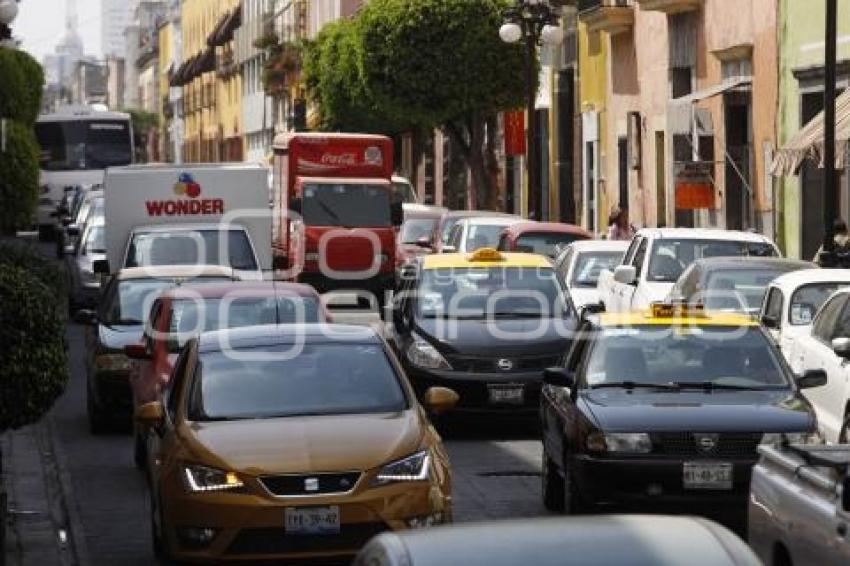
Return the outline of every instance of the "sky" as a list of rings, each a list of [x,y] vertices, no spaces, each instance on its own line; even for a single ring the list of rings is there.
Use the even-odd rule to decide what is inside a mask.
[[[65,26],[65,0],[20,0],[18,16],[12,25],[13,32],[16,38],[22,40],[22,47],[40,61],[45,54],[51,53],[64,34]],[[78,0],[78,30],[82,38],[86,54],[100,57],[101,53],[100,30],[100,0]]]

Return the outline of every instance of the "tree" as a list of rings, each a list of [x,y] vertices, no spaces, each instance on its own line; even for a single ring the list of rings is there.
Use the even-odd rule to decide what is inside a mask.
[[[357,67],[368,98],[382,117],[414,124],[423,130],[441,126],[463,155],[471,171],[479,202],[495,194],[495,116],[499,111],[522,106],[525,94],[523,46],[504,44],[498,34],[508,0],[371,0],[353,22],[357,32]]]
[[[141,109],[127,109],[124,111],[130,114],[134,137],[134,144],[138,159],[143,162],[147,162],[149,158],[147,149],[149,137],[158,127],[159,121],[158,115]]]

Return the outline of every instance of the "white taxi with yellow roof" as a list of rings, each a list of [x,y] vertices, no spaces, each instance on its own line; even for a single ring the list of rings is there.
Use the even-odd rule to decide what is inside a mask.
[[[535,254],[503,253],[491,248],[482,248],[471,254],[441,254],[419,257],[415,269],[410,270],[394,302],[388,335],[418,393],[438,385],[452,388],[460,394],[459,412],[537,412],[543,369],[559,363],[568,349],[578,320],[565,288],[548,259]]]
[[[817,441],[815,414],[799,390],[824,385],[824,372],[812,372],[798,378],[792,375],[772,340],[758,322],[741,314],[715,312],[679,304],[653,304],[648,311],[627,313],[608,313],[583,319],[565,364],[545,370],[541,409],[544,450],[542,481],[544,506],[552,510],[576,513],[611,504],[668,505],[710,515],[713,509],[731,510],[733,520],[744,520],[751,470],[757,459],[758,445],[786,440]]]

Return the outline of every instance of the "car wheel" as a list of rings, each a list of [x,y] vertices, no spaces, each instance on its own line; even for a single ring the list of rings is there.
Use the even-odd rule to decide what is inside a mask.
[[[578,487],[574,479],[566,458],[565,458],[562,487],[563,493],[563,510],[566,515],[576,515],[584,513],[588,510],[588,506],[578,491]]]
[[[90,431],[93,434],[98,435],[104,433],[107,427],[107,418],[102,409],[99,408],[93,398],[90,388],[87,387],[87,413]]]
[[[565,485],[554,464],[544,450],[543,456],[541,476],[542,484],[542,494],[544,507],[551,512],[561,513],[564,511],[565,499],[563,490]]]

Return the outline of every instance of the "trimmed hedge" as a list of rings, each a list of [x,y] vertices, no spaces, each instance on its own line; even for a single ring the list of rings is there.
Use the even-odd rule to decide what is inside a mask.
[[[25,124],[33,124],[37,119],[40,109],[44,83],[44,72],[41,65],[27,53],[18,49],[0,48],[0,117],[19,121]]]
[[[8,234],[30,226],[38,203],[39,187],[39,147],[32,127],[15,121],[8,121],[6,128],[7,138],[5,152],[0,152],[0,232]],[[4,97],[0,93],[0,100]]]
[[[62,308],[68,292],[67,278],[64,271],[60,268],[58,264],[43,255],[36,246],[20,240],[0,240],[0,270],[16,267],[28,271],[47,287],[54,296],[52,303],[58,305],[61,313],[65,313],[66,309]]]
[[[68,379],[68,365],[64,342],[65,323],[55,306],[54,290],[42,283],[35,274],[18,267],[4,266],[0,271],[0,344],[4,345],[0,353],[0,431],[16,429],[38,421],[52,406],[65,389]]]

